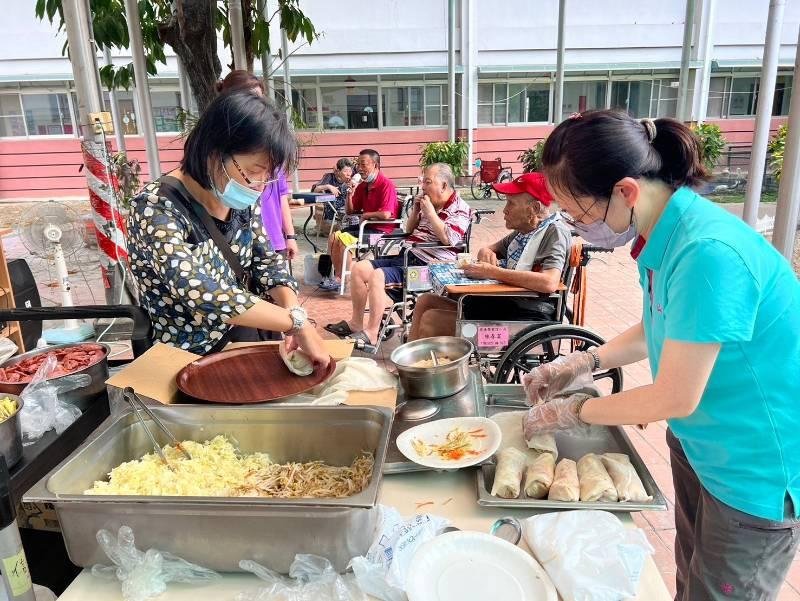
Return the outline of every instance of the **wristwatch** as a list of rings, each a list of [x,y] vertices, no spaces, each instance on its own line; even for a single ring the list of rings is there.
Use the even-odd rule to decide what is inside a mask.
[[[288,311],[293,323],[292,327],[284,332],[285,335],[294,335],[304,326],[308,318],[306,310],[300,306],[295,306],[288,308]]]
[[[297,236],[294,234],[288,234],[284,236],[286,240],[297,240]]]
[[[589,355],[591,355],[594,361],[594,365],[593,366],[592,371],[595,371],[599,369],[601,364],[599,354],[596,349],[593,348],[586,351]]]

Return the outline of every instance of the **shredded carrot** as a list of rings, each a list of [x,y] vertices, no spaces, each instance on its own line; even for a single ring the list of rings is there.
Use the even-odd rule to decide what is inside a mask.
[[[429,502],[417,503],[416,505],[416,509],[418,510],[423,507],[429,505],[434,505],[434,502],[432,501],[427,501]]]
[[[444,503],[443,501],[442,506],[446,505],[452,501],[453,500],[452,496],[451,498],[448,498]]]
[[[485,431],[484,430],[483,428],[479,428],[479,429],[468,431],[469,434],[477,434],[475,433],[481,434]]]

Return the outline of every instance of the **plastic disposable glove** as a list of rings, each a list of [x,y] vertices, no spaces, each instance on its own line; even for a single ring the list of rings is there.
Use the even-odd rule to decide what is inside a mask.
[[[592,384],[592,373],[594,365],[594,357],[586,352],[576,352],[557,358],[553,361],[540,366],[523,376],[522,381],[526,394],[526,404],[533,405],[548,402],[562,392],[571,388],[576,389]]]
[[[564,398],[555,399],[545,403],[539,404],[531,408],[523,419],[523,429],[526,442],[537,435],[548,434],[563,430],[569,430],[580,433],[588,433],[590,426],[581,420],[577,414],[577,406],[580,401],[587,398],[586,394],[577,393]]]
[[[92,575],[107,579],[116,577],[122,584],[122,595],[126,601],[142,601],[161,594],[166,590],[167,583],[174,582],[197,584],[207,583],[221,577],[218,573],[189,562],[170,553],[151,549],[145,552],[136,548],[133,533],[129,526],[121,526],[116,537],[107,530],[98,530],[96,537],[100,546],[115,566],[110,567],[98,565],[93,566]]]

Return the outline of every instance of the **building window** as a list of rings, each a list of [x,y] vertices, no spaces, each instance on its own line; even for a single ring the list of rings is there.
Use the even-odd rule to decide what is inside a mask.
[[[323,125],[323,129],[373,129],[378,127],[378,91],[377,86],[366,86],[347,83],[346,87],[323,87],[321,91]]]
[[[425,88],[425,124],[428,126],[442,126],[447,120],[447,105],[443,100],[444,92],[447,88],[441,85],[427,85]]]
[[[180,93],[176,91],[151,91],[151,103],[156,132],[177,132],[181,130],[178,120],[179,113],[181,109],[180,97]]]
[[[633,118],[645,118],[650,116],[650,107],[652,92],[652,81],[647,80],[645,81],[612,81],[611,108],[627,111]]]
[[[119,111],[124,135],[138,135],[137,118],[132,93],[128,91],[118,90],[116,94],[117,96]]]
[[[727,103],[730,80],[728,77],[710,77],[708,102],[706,114],[708,118],[727,118]]]
[[[545,122],[549,121],[550,83],[537,83],[517,84],[509,84],[508,91],[508,122],[513,123],[538,122]]]
[[[731,90],[730,106],[729,111],[729,116],[748,116],[755,115],[758,91],[758,79],[755,77],[747,77],[745,78],[733,78]]]
[[[66,94],[21,94],[24,116],[27,127],[28,135],[72,135],[74,131],[71,118]]]
[[[302,121],[304,127],[314,129],[319,127],[316,94],[316,89],[292,89],[292,102],[294,111]]]
[[[408,87],[390,87],[382,88],[382,95],[383,125],[387,127],[418,126],[425,126],[425,92],[423,86],[412,86]]]
[[[565,117],[573,113],[596,109],[605,109],[606,103],[607,81],[565,81],[564,86],[562,108],[562,113]]]
[[[677,116],[678,83],[678,79],[657,79],[653,81],[652,94],[652,103],[650,115],[652,118],[667,117],[673,118]]]
[[[0,137],[26,136],[25,121],[20,102],[20,97],[18,93],[0,95]]]
[[[785,116],[789,114],[793,77],[790,75],[779,75],[776,80],[776,84],[772,114],[774,116]]]
[[[493,92],[494,84],[478,84],[478,104],[477,117],[479,125],[491,125],[493,121],[492,117],[493,111]]]

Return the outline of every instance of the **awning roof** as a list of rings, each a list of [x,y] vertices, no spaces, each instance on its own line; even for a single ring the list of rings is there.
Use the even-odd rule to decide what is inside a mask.
[[[647,70],[664,69],[680,69],[680,61],[664,61],[662,62],[645,62],[629,63],[625,62],[609,63],[574,63],[565,65],[565,72],[589,71]],[[495,74],[529,72],[556,72],[556,64],[533,64],[529,65],[500,65],[478,66],[478,74]],[[702,61],[690,61],[690,68],[696,68],[702,67]]]

